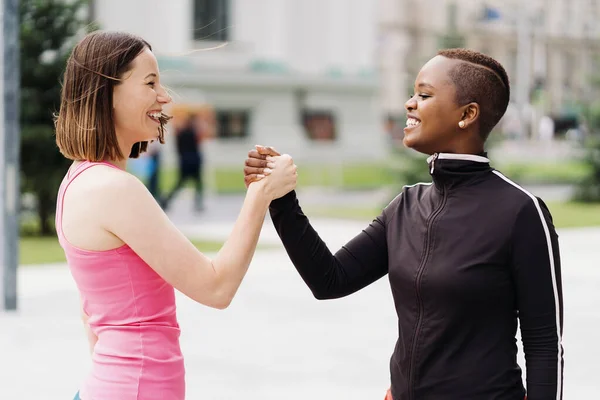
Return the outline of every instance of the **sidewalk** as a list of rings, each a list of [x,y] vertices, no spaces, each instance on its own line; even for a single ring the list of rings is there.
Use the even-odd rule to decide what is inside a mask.
[[[388,362],[397,336],[396,319],[388,282],[386,278],[347,298],[321,302],[314,299],[281,249],[257,251],[248,273],[231,307],[223,311],[208,309],[178,294],[178,313],[182,330],[181,343],[186,358],[188,399],[229,400],[242,398],[253,400],[287,399],[292,400],[360,400],[381,398],[389,384]],[[64,265],[23,267],[19,269],[19,311],[15,314],[0,314],[0,400],[17,400],[23,398],[50,400],[70,400],[89,368],[89,357],[78,312],[78,297],[70,274]],[[600,324],[600,269],[597,265],[600,228],[560,231],[565,305],[564,341],[566,361],[564,399],[593,399],[600,393],[596,360],[600,359],[600,346],[595,345]],[[314,225],[333,252],[364,227],[364,222],[313,220]],[[198,234],[220,236],[229,231],[232,222],[211,221],[196,228]],[[270,223],[265,224],[263,240],[277,242]],[[519,362],[524,365],[521,352]]]

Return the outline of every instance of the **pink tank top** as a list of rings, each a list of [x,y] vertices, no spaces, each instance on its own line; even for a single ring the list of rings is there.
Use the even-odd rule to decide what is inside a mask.
[[[78,248],[70,244],[63,234],[62,225],[63,197],[71,182],[87,169],[96,165],[117,167],[107,163],[93,163],[85,161],[68,171],[62,183],[58,194],[56,224],[59,241],[65,252],[66,259],[83,301],[84,312],[89,316],[89,325],[98,338],[92,357],[92,370],[80,390],[81,400],[183,400],[185,396],[184,363],[179,343],[180,329],[177,321],[174,289],[157,274],[127,245],[107,251],[91,251]]]

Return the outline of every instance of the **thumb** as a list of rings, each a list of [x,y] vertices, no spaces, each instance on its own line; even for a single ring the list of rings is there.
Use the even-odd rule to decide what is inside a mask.
[[[280,153],[276,151],[273,147],[267,147],[259,145],[257,145],[255,146],[259,154],[264,155],[276,156],[280,156]]]

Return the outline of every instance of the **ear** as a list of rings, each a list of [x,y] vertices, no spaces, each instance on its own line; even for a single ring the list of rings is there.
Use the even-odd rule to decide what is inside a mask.
[[[460,127],[465,129],[477,122],[480,115],[480,108],[478,103],[474,102],[464,105],[461,118]]]

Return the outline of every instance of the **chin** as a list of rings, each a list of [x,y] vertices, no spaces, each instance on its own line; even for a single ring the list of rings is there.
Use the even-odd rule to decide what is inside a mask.
[[[411,139],[409,136],[408,138],[405,136],[403,143],[405,147],[413,150],[423,154],[429,155],[433,154],[433,153],[428,145],[424,143],[421,143],[417,140]]]
[[[403,143],[406,148],[412,149],[418,151],[419,145],[419,141],[414,136],[410,135],[405,135],[403,139]]]

